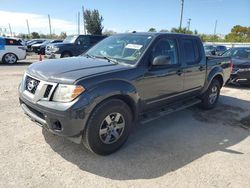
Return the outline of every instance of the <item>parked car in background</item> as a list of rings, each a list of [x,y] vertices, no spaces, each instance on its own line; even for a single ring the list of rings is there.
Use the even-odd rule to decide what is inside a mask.
[[[32,52],[32,48],[31,50],[32,45],[44,43],[42,42],[46,41],[46,39],[36,39],[29,41],[27,44],[27,50],[28,52]]]
[[[12,38],[4,38],[0,37],[0,61],[6,64],[14,64],[18,61],[16,60],[22,60],[26,58],[26,47],[22,45],[20,41],[16,39]]]
[[[47,45],[45,53],[47,58],[63,58],[68,57],[77,56],[83,53],[91,47],[106,37],[107,36],[91,35],[70,35],[72,36],[68,36],[62,43]]]
[[[215,55],[221,56],[219,55],[222,55],[226,50],[227,52],[227,47],[222,45],[216,45],[215,48]]]
[[[58,43],[62,43],[63,41],[64,40],[60,40],[56,39],[58,40],[52,40],[45,44],[42,44],[38,50],[38,52],[36,53],[43,55],[45,55],[46,46],[52,44]]]
[[[224,53],[227,49],[227,47],[222,45],[204,45],[204,47],[206,55],[216,55],[218,56]]]
[[[250,47],[236,47],[230,49],[223,54],[221,55],[225,57],[230,57],[232,58],[233,66],[233,70],[230,78],[230,82],[232,83],[236,83],[240,80],[245,79],[243,80],[248,80],[249,83],[250,81]]]
[[[204,109],[210,109],[216,106],[222,86],[229,79],[232,66],[230,58],[226,57],[206,57],[200,38],[196,36],[179,34],[149,33],[128,33],[111,36],[98,43],[81,56],[71,58],[48,60],[32,64],[28,68],[19,87],[19,101],[24,112],[35,122],[55,134],[66,137],[77,143],[82,143],[91,151],[101,155],[108,155],[119,149],[127,139],[134,122],[144,117],[151,119],[183,109],[199,103]]]
[[[40,54],[45,55],[45,50],[46,46],[50,44],[59,43],[63,41],[64,40],[46,40],[42,43],[35,44],[31,46],[31,51],[39,54],[42,53]]]
[[[215,55],[215,47],[212,45],[204,45],[205,54],[209,56],[210,55]]]

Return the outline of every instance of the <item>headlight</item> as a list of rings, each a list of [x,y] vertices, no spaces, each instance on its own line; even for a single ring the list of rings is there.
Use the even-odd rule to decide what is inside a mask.
[[[52,52],[56,52],[60,50],[59,49],[58,47],[52,47],[51,50]]]
[[[77,85],[69,85],[59,84],[57,87],[55,92],[53,96],[53,101],[60,102],[68,102],[72,101],[76,98],[82,93],[85,91],[84,87]]]

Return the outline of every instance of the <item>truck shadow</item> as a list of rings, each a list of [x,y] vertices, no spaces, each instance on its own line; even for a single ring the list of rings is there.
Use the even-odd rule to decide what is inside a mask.
[[[207,154],[214,152],[225,152],[231,155],[242,155],[244,153],[230,149],[229,147],[235,145],[245,139],[250,135],[250,131],[241,127],[230,124],[226,120],[229,116],[238,123],[242,114],[246,115],[250,115],[250,102],[230,97],[222,96],[220,100],[222,105],[218,105],[218,107],[210,111],[203,111],[196,107],[178,112],[143,125],[136,124],[127,143],[117,152],[109,156],[104,157],[95,155],[87,151],[83,146],[72,143],[66,139],[54,136],[43,129],[43,133],[46,141],[52,149],[60,155],[66,160],[76,165],[82,170],[100,176],[116,180],[150,179],[162,176],[170,172],[175,171],[185,166]],[[229,106],[236,103],[239,106]],[[227,115],[228,111],[234,114]],[[208,119],[205,115],[210,113]],[[242,108],[242,106],[248,106],[248,108]],[[221,118],[225,115],[227,118]]]

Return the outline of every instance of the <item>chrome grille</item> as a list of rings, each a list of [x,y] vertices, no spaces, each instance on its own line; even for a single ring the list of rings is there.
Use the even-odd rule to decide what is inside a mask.
[[[31,76],[26,73],[25,74],[23,81],[22,90],[24,95],[28,97],[31,101],[36,102],[37,102],[40,100],[47,100],[47,101],[51,99],[52,94],[55,89],[57,85],[57,83],[48,82],[46,81],[40,80]]]

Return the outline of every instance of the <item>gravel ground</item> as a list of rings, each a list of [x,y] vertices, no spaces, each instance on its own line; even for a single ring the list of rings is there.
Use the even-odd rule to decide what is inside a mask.
[[[218,107],[210,111],[203,111],[196,107],[184,110],[143,125],[137,124],[133,130],[129,140],[121,150],[114,154],[106,157],[97,156],[89,152],[80,145],[75,144],[63,138],[55,136],[43,130],[24,115],[18,103],[17,88],[23,73],[29,63],[23,62],[13,66],[6,66],[0,65],[0,167],[0,187],[129,187],[227,187],[250,187],[250,127],[250,88],[223,88]]]

